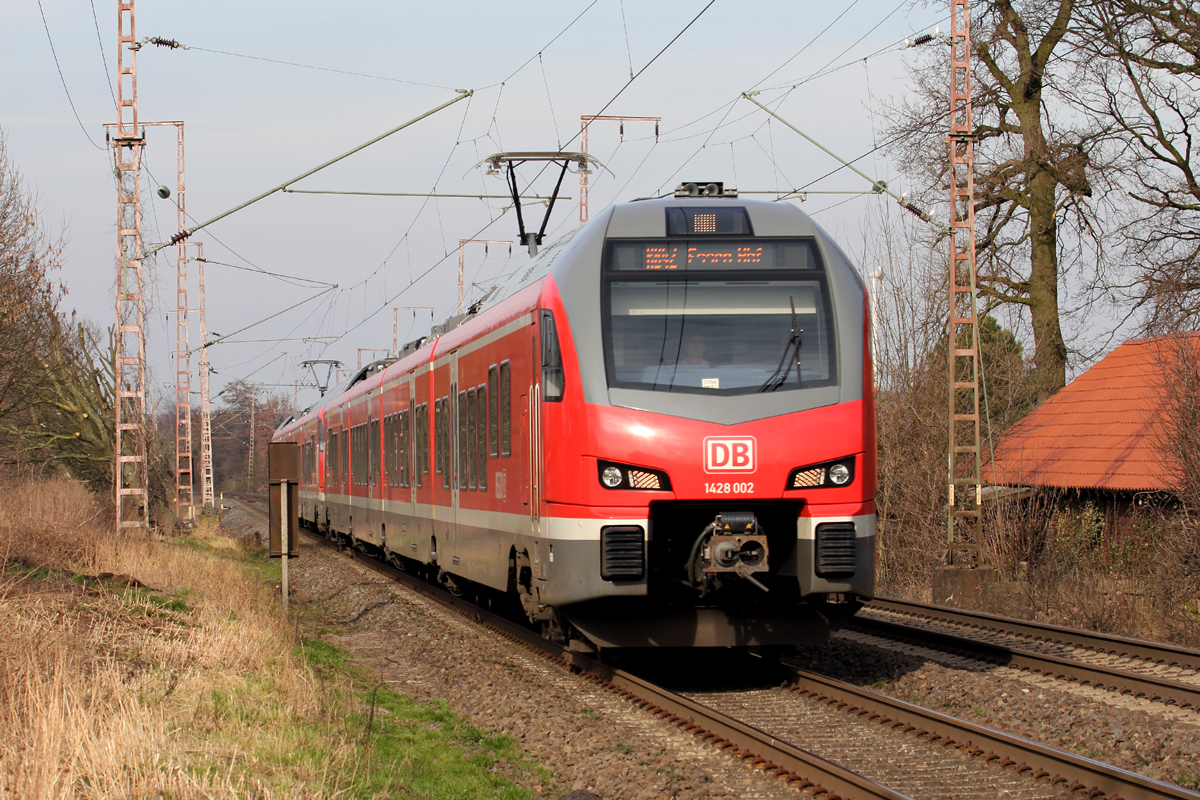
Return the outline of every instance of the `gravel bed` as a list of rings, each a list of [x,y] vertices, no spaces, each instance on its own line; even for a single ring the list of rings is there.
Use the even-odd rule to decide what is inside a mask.
[[[479,626],[304,536],[300,559],[289,564],[290,584],[306,627],[326,640],[353,653],[358,663],[399,691],[423,701],[442,700],[481,728],[516,738],[525,753],[554,774],[543,781],[529,773],[515,773],[503,762],[495,767],[542,797],[559,797],[570,792],[589,792],[601,798],[799,798],[803,794],[729,756],[589,681],[570,673],[531,651]],[[266,529],[263,516],[235,507],[222,522],[228,531],[251,540]]]
[[[1014,633],[992,628],[974,628],[965,624],[883,609],[867,608],[860,611],[860,616],[990,643],[1116,669],[1134,674],[1160,677],[1200,687],[1200,670],[1176,664],[1161,663],[1132,656],[1106,652],[1026,634]]]
[[[977,723],[1193,789],[1200,788],[1200,715],[1160,704],[1052,679],[854,632],[841,632],[825,647],[809,650],[792,659],[798,666]]]
[[[1064,785],[1053,785],[960,751],[851,712],[821,700],[776,688],[767,690],[690,694],[694,699],[779,737],[802,743],[806,749],[912,798],[930,798],[934,800],[992,800],[999,797],[1014,800],[1073,800],[1074,794]]]

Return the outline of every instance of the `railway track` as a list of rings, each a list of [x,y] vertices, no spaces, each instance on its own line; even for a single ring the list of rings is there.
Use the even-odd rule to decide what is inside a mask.
[[[849,628],[887,639],[902,641],[1068,681],[1200,712],[1200,651],[1046,624],[899,600],[877,599],[856,616]]]
[[[1200,794],[881,695],[793,667],[785,687],[755,691],[677,693],[637,675],[546,640],[533,631],[355,550],[344,551],[366,566],[621,695],[638,708],[645,709],[805,793],[826,798],[877,798],[1010,797],[1033,798],[1081,797],[1132,800],[1171,798],[1200,798]],[[256,512],[265,514],[265,503],[256,498],[237,498]],[[332,548],[339,547],[318,534],[306,531],[315,543]],[[792,740],[803,738],[806,748]]]

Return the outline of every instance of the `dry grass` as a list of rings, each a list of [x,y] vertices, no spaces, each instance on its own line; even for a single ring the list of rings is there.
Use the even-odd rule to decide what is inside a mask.
[[[330,792],[329,770],[350,760],[352,745],[335,731],[315,750],[311,731],[332,720],[330,708],[343,706],[346,692],[319,679],[293,654],[297,641],[283,621],[271,586],[251,571],[238,544],[211,531],[185,543],[129,536],[120,541],[101,524],[102,508],[84,487],[64,480],[5,487],[0,494],[0,620],[0,798],[320,796]]]

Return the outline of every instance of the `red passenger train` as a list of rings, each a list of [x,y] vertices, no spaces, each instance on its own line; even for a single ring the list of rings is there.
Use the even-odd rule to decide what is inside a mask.
[[[462,590],[474,583],[513,596],[550,637],[596,647],[792,645],[822,641],[874,594],[876,455],[868,314],[863,283],[846,256],[801,210],[787,204],[742,200],[720,193],[713,197],[678,197],[618,204],[544,250],[484,302],[406,347],[399,358],[369,364],[319,404],[282,424],[274,439],[302,443],[301,515],[307,524]]]

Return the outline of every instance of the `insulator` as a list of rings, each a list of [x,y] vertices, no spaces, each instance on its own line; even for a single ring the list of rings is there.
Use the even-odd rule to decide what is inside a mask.
[[[912,204],[906,201],[899,203],[903,208],[924,221],[929,222],[932,221],[927,212],[924,211]]]
[[[934,40],[934,35],[927,33],[916,37],[913,39],[912,44],[914,46],[922,45],[930,42]]]
[[[658,141],[659,135],[659,124],[660,123],[656,122],[655,127],[655,134],[656,142]]]

